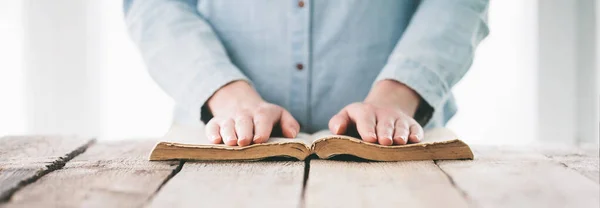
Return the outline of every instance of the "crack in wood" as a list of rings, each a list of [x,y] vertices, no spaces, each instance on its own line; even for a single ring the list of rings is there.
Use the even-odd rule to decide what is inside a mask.
[[[77,156],[83,153],[91,146],[96,143],[96,139],[91,139],[91,140],[69,153],[64,156],[58,158],[52,162],[51,162],[43,168],[39,170],[32,176],[21,181],[15,186],[9,189],[5,192],[0,194],[0,204],[6,203],[10,201],[11,197],[18,191],[28,185],[33,183],[39,179],[47,174],[52,172],[56,170],[62,169],[66,164],[68,162]]]
[[[172,171],[163,181],[155,191],[152,195],[149,196],[148,199],[143,207],[147,207],[151,202],[152,200],[158,193],[162,188],[165,185],[174,177],[181,171],[185,163],[185,161],[180,161],[178,165]]]
[[[579,170],[576,168],[564,162],[559,160],[559,159],[552,155],[542,154],[543,155],[548,158],[553,162],[558,164],[562,166],[567,169],[571,170],[595,182],[597,182],[594,178],[587,175],[581,172],[581,170]],[[575,154],[567,154],[562,156],[571,156],[584,157],[585,155],[577,153],[573,153]]]
[[[310,155],[308,158],[306,158],[304,162],[305,162],[303,180],[302,190],[301,192],[300,203],[299,207],[305,207],[305,200],[306,188],[309,176],[310,166],[310,162],[312,159]]]
[[[442,168],[440,166],[438,163],[438,160],[433,160],[434,163],[441,171],[447,178],[451,184],[460,194],[469,204],[473,204],[473,202],[470,198],[470,197],[466,191],[460,187],[458,185],[452,177]]]

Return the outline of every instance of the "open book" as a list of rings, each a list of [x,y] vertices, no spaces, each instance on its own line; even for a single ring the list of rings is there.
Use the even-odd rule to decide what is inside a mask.
[[[386,146],[364,142],[360,139],[352,137],[339,135],[332,135],[327,129],[310,135],[301,133],[295,139],[283,138],[270,138],[267,143],[250,145],[245,147],[208,144],[188,144],[169,142],[160,142],[154,147],[149,159],[153,161],[160,160],[257,160],[272,157],[292,157],[302,161],[314,153],[323,160],[338,155],[350,155],[369,160],[378,161],[430,160],[451,159],[473,159],[473,154],[469,146],[457,138],[453,132],[444,128],[440,128],[426,131],[422,142],[414,144]],[[198,141],[208,141],[204,138],[198,138]]]

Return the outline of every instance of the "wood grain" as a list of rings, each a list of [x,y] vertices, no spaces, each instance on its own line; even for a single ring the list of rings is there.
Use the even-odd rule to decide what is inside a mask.
[[[535,148],[540,152],[546,156],[557,162],[578,172],[587,177],[596,183],[600,183],[599,159],[599,155],[598,144],[589,144],[579,148],[570,146],[542,146]]]
[[[180,172],[161,189],[151,202],[150,207],[275,207],[280,208],[291,207],[295,208],[299,206],[303,186],[304,170],[304,162],[292,161],[271,161],[268,162],[186,162]]]
[[[131,140],[120,142],[100,143],[91,147],[84,153],[70,161],[64,168],[53,172],[40,179],[36,182],[16,192],[5,207],[141,207],[149,200],[164,182],[170,178],[172,174],[178,170],[179,162],[149,162],[147,158],[149,153],[156,141],[144,141]]]
[[[94,140],[90,138],[84,138],[72,136],[13,136],[0,138],[0,202],[7,201],[15,191],[26,185],[35,181],[46,174],[55,170],[62,168],[66,162],[84,151]]]
[[[470,200],[472,206],[477,207],[592,207],[596,208],[600,206],[600,186],[577,172],[562,165],[535,151],[531,148],[525,147],[510,148],[506,147],[473,147],[475,154],[475,161],[438,161],[437,163],[451,178],[457,187],[462,190]]]
[[[310,162],[310,170],[305,192],[305,207],[466,207],[467,203],[459,191],[455,189],[443,172],[431,161],[387,162],[360,162],[314,160]]]

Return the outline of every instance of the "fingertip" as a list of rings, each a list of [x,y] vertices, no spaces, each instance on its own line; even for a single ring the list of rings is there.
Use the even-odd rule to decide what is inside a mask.
[[[289,137],[287,138],[294,138],[296,137],[298,133],[295,129],[296,128],[290,128],[289,133]]]
[[[237,144],[239,146],[247,146],[251,144],[252,140],[251,141],[250,137],[242,137],[238,139]]]
[[[330,126],[330,131],[334,134],[339,135],[344,134],[346,131],[346,127],[347,125],[343,123],[338,123],[334,124],[331,128]]]
[[[410,135],[408,139],[409,141],[409,142],[413,143],[417,143],[421,141],[421,137],[418,136],[420,135],[415,134],[414,135]]]
[[[298,132],[297,128],[292,126],[289,126],[283,129],[283,136],[286,138],[295,138],[297,136]]]
[[[331,118],[328,125],[330,131],[334,134],[338,134],[337,132],[339,128],[340,124],[339,125],[339,120],[338,122],[336,116],[335,116]]]
[[[337,125],[333,124],[332,125],[332,121],[330,121],[328,127],[329,125],[329,129],[331,133],[336,134],[337,134]]]
[[[237,139],[234,137],[228,137],[227,139],[226,137],[224,143],[229,146],[236,146],[237,144]]]
[[[221,137],[216,135],[211,135],[213,136],[209,136],[209,141],[214,144],[218,144],[222,143],[222,139]]]
[[[285,109],[282,113],[280,120],[280,125],[282,129],[284,135],[283,136],[287,138],[295,138],[299,132],[299,128],[300,124],[298,122],[293,116],[291,113],[286,110]]]
[[[328,126],[330,131],[335,134],[342,134],[346,132],[347,124],[348,126],[349,119],[345,113],[339,112],[341,113],[339,113],[335,115],[331,118]]]
[[[380,137],[378,140],[379,144],[386,146],[389,146],[393,144],[393,142],[392,138],[388,137]]]
[[[394,138],[394,143],[398,145],[403,145],[407,143],[407,139],[403,136],[399,136]]]
[[[374,132],[370,132],[363,135],[362,133],[361,136],[362,140],[370,143],[376,143],[377,141],[377,137],[375,133]]]
[[[412,143],[416,143],[420,142],[423,138],[423,131],[422,127],[418,124],[414,124],[410,126],[410,134],[408,138],[408,141]]]
[[[295,126],[294,130],[295,130],[294,134],[294,138],[295,138],[299,135],[300,131],[300,126],[298,125],[299,126]]]
[[[264,143],[269,139],[265,136],[257,135],[255,135],[253,139],[253,143],[257,144]]]
[[[222,139],[220,135],[220,127],[216,124],[214,119],[210,119],[212,120],[208,122],[205,129],[206,129],[205,135],[207,140],[211,143],[215,144],[219,144],[222,143]]]

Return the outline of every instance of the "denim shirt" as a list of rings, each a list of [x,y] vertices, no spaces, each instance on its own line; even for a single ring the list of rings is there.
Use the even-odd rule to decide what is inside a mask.
[[[310,132],[326,129],[330,118],[348,104],[364,100],[374,83],[387,79],[395,80],[405,84],[417,92],[434,110],[433,116],[425,128],[442,126],[457,112],[451,89],[465,74],[473,61],[475,48],[488,33],[487,20],[488,0],[245,0],[125,0],[124,5],[126,23],[131,37],[139,48],[151,76],[176,103],[176,122],[200,122],[201,108],[214,92],[226,84],[236,80],[247,80],[266,101],[279,105],[291,112],[301,125],[301,131]]]

